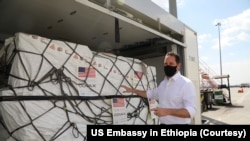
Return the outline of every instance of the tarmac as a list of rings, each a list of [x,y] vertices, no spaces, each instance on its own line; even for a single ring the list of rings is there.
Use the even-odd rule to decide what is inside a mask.
[[[250,125],[250,88],[242,88],[236,87],[234,88],[230,88],[230,95],[231,99],[229,103],[218,104],[214,104],[210,107],[206,111],[202,112],[202,124],[215,125]],[[243,90],[242,93],[238,91]]]

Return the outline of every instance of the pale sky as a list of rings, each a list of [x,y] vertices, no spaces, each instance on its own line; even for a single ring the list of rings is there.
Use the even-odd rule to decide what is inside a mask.
[[[178,19],[197,32],[198,38],[199,57],[201,61],[200,66],[208,73],[213,76],[216,75],[220,75],[220,60],[222,63],[222,74],[225,75],[230,74],[230,84],[232,85],[244,83],[250,83],[250,0],[182,0],[177,0],[177,15]],[[168,0],[151,0],[153,1],[167,11],[168,11]],[[216,25],[219,21],[221,25],[219,29]],[[221,61],[220,56],[219,45],[221,48]],[[220,38],[220,45],[219,42],[219,36]]]

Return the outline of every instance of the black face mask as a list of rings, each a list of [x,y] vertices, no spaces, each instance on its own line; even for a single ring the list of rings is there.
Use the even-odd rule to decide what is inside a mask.
[[[177,70],[177,66],[164,66],[164,70],[165,74],[167,77],[171,77],[175,74]]]

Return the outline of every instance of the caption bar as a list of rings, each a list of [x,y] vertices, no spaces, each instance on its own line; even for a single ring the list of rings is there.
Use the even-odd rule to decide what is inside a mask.
[[[87,128],[87,137],[88,141],[94,141],[98,139],[110,138],[111,139],[123,139],[125,138],[141,140],[150,139],[156,139],[160,137],[169,138],[173,138],[171,137],[182,139],[208,139],[221,137],[221,138],[225,139],[225,137],[229,139],[243,139],[245,140],[249,138],[248,132],[250,132],[250,125],[88,125]]]

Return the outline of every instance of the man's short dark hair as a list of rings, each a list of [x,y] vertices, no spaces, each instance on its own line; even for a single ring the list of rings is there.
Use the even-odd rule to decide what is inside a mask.
[[[179,65],[180,61],[180,57],[177,53],[173,52],[169,52],[165,55],[172,56],[174,56],[176,61],[176,63],[178,63]]]

